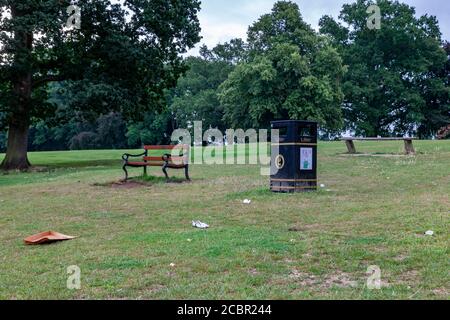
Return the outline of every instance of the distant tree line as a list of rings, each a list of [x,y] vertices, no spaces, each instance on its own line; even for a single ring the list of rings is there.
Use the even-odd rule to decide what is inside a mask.
[[[303,20],[298,5],[290,1],[278,1],[271,12],[262,16],[249,27],[247,42],[237,38],[213,48],[201,47],[199,56],[185,58],[183,62],[187,68],[174,87],[165,82],[160,103],[166,107],[131,108],[138,115],[130,118],[122,108],[112,108],[107,112],[108,104],[132,100],[133,96],[120,92],[115,97],[112,89],[102,84],[94,85],[90,82],[58,82],[46,87],[46,103],[54,107],[53,115],[31,122],[28,145],[29,150],[44,150],[134,148],[146,144],[170,143],[170,134],[176,128],[188,128],[195,121],[203,121],[203,128],[216,128],[223,130],[230,128],[267,128],[273,119],[305,119],[318,121],[325,137],[330,138],[348,130],[363,136],[417,135],[423,138],[433,137],[443,127],[450,123],[450,43],[443,41],[437,19],[428,15],[416,17],[414,8],[397,1],[382,0],[376,1],[382,12],[381,29],[367,29],[367,8],[375,1],[359,0],[353,3],[344,5],[338,21],[326,15],[320,19],[320,32],[315,31]],[[0,131],[0,151],[6,149],[6,130]],[[141,103],[156,104],[152,99]],[[0,112],[0,123],[5,114]]]

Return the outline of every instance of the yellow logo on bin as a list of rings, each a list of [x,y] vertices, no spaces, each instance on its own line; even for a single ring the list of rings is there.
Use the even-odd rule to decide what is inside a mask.
[[[280,154],[281,155],[278,155],[275,159],[275,164],[276,168],[280,170],[284,167],[285,163],[285,161],[284,156]]]

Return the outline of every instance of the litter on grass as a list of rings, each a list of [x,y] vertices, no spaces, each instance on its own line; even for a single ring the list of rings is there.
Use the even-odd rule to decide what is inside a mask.
[[[325,188],[325,184],[320,184],[320,186],[321,188]]]
[[[252,201],[248,199],[246,199],[242,202],[245,204],[251,204]]]
[[[192,221],[192,226],[196,228],[202,229],[206,229],[209,228],[209,225],[200,221]]]
[[[434,231],[428,230],[430,231],[426,231],[425,234],[425,235],[429,236],[433,236],[434,235]]]
[[[65,235],[57,232],[51,231],[46,231],[48,232],[44,232],[34,235],[30,236],[24,239],[25,244],[30,245],[34,245],[50,243],[59,241],[63,241],[70,240],[75,238],[77,237]]]

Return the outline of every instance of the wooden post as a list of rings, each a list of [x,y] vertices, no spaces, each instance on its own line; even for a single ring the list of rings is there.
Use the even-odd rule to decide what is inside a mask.
[[[353,140],[345,140],[345,141],[348,151],[349,154],[356,154],[356,150]]]
[[[413,145],[413,140],[411,139],[404,139],[405,147],[405,151],[407,155],[415,155],[416,153],[416,152]]]

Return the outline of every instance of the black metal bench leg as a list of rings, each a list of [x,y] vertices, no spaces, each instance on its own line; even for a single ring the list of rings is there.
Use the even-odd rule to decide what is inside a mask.
[[[185,176],[187,181],[190,181],[189,172],[189,167],[187,164],[185,167]]]
[[[162,170],[165,176],[166,180],[169,180],[169,177],[167,171],[167,165],[168,167],[167,163],[165,163],[162,168]]]
[[[125,173],[125,177],[124,181],[127,181],[128,179],[128,172],[126,168],[127,166],[127,164],[124,164],[123,167],[123,169]]]

